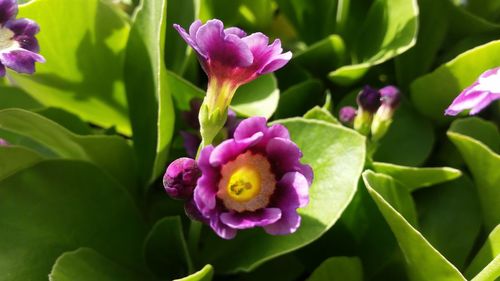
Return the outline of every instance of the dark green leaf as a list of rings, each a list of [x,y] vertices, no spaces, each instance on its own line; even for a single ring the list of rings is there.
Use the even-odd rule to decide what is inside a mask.
[[[333,257],[324,261],[311,275],[306,281],[363,281],[363,273],[361,261],[356,257]]]

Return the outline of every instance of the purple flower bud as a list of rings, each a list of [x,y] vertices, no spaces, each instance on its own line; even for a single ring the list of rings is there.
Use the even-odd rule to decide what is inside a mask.
[[[380,101],[381,96],[379,91],[377,89],[373,88],[368,85],[367,84],[359,94],[358,93],[357,99],[357,103],[360,108],[364,111],[370,112],[371,113],[375,113],[380,106],[381,104],[381,99]]]
[[[174,199],[187,200],[191,198],[198,179],[201,175],[201,172],[195,160],[190,158],[179,158],[172,162],[168,167],[164,175],[163,180],[164,187],[168,195]]]
[[[7,141],[1,138],[0,139],[0,146],[8,146],[9,144]]]
[[[454,116],[464,110],[470,109],[470,116],[478,113],[494,101],[500,99],[500,66],[486,71],[480,75],[477,81],[476,81],[470,86],[462,91],[454,100],[450,106],[446,109],[445,114]]]
[[[38,54],[39,50],[38,42],[34,36],[39,32],[39,27],[37,23],[31,20],[22,18],[16,19],[18,9],[16,0],[0,0],[0,77],[6,76],[6,67],[10,68],[17,72],[33,74],[35,70],[35,62],[45,62],[44,58]]]
[[[346,107],[342,107],[339,112],[339,118],[342,123],[347,124],[352,124],[357,114],[357,110],[353,107],[349,106],[344,106]]]
[[[398,88],[394,86],[390,85],[385,87],[384,87],[379,90],[381,97],[381,104],[385,106],[387,106],[394,110],[394,109],[398,107],[400,103],[400,92]]]

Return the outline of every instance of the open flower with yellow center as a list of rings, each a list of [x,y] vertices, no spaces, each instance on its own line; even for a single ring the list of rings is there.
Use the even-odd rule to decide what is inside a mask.
[[[295,143],[291,140],[287,129],[281,125],[274,125],[268,128],[264,117],[252,117],[240,122],[234,133],[234,138],[225,141],[215,147],[211,145],[204,148],[201,152],[198,162],[202,175],[198,180],[194,193],[194,203],[195,211],[201,215],[201,220],[209,224],[212,229],[221,237],[225,239],[230,239],[234,237],[239,229],[246,229],[256,227],[262,227],[268,234],[279,235],[289,234],[296,231],[300,225],[301,218],[296,210],[307,205],[309,198],[309,188],[313,179],[313,172],[310,166],[300,163],[302,153]]]

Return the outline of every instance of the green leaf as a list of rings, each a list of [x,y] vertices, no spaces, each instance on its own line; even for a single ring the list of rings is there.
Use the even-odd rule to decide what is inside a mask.
[[[117,264],[94,250],[89,248],[79,248],[76,250],[63,253],[56,261],[49,276],[50,281],[83,281],[88,280],[111,281],[125,281],[144,280],[145,276],[140,276],[132,272],[126,268]]]
[[[433,66],[436,56],[448,30],[449,22],[449,5],[448,0],[443,1],[429,0],[418,0],[419,11],[419,21],[418,34],[415,46],[406,52],[395,58],[396,74],[399,85],[406,87],[416,78],[428,72]]]
[[[331,112],[324,108],[322,107],[316,106],[314,107],[304,114],[304,118],[306,119],[310,119],[326,121],[326,122],[334,124],[340,124],[338,120],[331,114]]]
[[[320,77],[322,77],[329,72],[337,68],[345,63],[346,57],[345,46],[344,42],[340,36],[334,34],[329,36],[322,40],[313,44],[301,52],[299,52],[292,58],[292,63],[297,63],[312,73]]]
[[[360,259],[356,257],[331,257],[323,262],[311,275],[306,281],[361,281],[363,280],[363,274],[362,265]]]
[[[416,0],[376,0],[371,6],[365,21],[360,27],[357,39],[354,44],[352,56],[353,60],[351,65],[344,66],[336,70],[329,73],[328,77],[334,82],[343,85],[350,85],[354,83],[364,75],[370,67],[384,62],[406,51],[415,45],[417,33],[418,21],[418,8]]]
[[[389,175],[397,180],[407,187],[410,192],[414,191],[420,188],[431,186],[458,178],[462,175],[461,171],[453,168],[445,167],[419,168],[402,166],[388,163],[374,162],[373,165],[375,172]]]
[[[195,273],[183,278],[179,279],[175,279],[174,281],[211,281],[214,273],[213,272],[213,267],[210,265],[205,265],[201,270]]]
[[[275,118],[285,118],[304,114],[311,108],[318,104],[320,104],[323,99],[323,87],[322,83],[318,80],[313,79],[309,79],[309,80],[302,82],[291,87],[284,91],[281,95],[279,101],[278,108],[275,114]]]
[[[265,280],[282,281],[299,280],[302,275],[304,274],[305,270],[304,266],[294,253],[292,253],[274,259],[270,261],[265,263],[254,270],[248,273],[244,273],[238,274],[239,279],[238,277],[237,281],[246,281]]]
[[[153,273],[163,280],[170,280],[184,276],[193,269],[191,261],[184,237],[181,221],[179,217],[166,217],[157,222],[153,227],[145,241],[145,246],[144,250],[146,261]]]
[[[416,281],[423,280],[466,280],[459,271],[436,250],[397,210],[401,205],[393,206],[395,198],[385,197],[393,193],[386,193],[388,187],[383,185],[389,181],[381,174],[377,174],[371,171],[364,171],[363,178],[367,189],[373,199],[392,230],[397,239],[401,249],[403,251],[411,279]],[[379,194],[381,190],[383,194]],[[387,201],[392,201],[392,204]]]
[[[64,127],[70,131],[76,134],[85,135],[91,135],[92,131],[91,127],[77,116],[69,112],[59,108],[50,107],[42,109],[36,110],[33,111],[40,115],[55,122]]]
[[[308,44],[316,42],[335,32],[335,24],[337,4],[337,0],[304,1],[300,0],[278,0],[277,2],[280,10],[298,31],[300,38]]]
[[[172,138],[175,115],[169,89],[166,83],[168,81],[166,69],[164,62],[167,4],[167,0],[150,0],[142,2],[135,16],[131,30],[126,51],[125,72],[127,95],[133,132],[133,139],[143,183],[148,183],[154,180],[164,171],[167,158],[169,144]]]
[[[131,134],[123,80],[123,53],[129,32],[129,25],[124,15],[110,5],[98,0],[77,0],[73,1],[59,0],[34,0],[20,7],[18,16],[35,20],[40,26],[41,32],[36,36],[41,47],[41,54],[46,58],[46,63],[38,63],[35,76],[31,76],[9,73],[18,85],[44,105],[63,108],[79,116],[85,120],[103,127],[117,126],[118,131],[126,135]]]
[[[441,66],[431,73],[425,75],[417,79],[410,85],[411,97],[415,106],[422,114],[435,120],[441,123],[445,123],[453,120],[449,117],[444,116],[444,111],[451,103],[456,96],[464,89],[469,86],[478,78],[480,74],[487,70],[500,65],[500,39],[472,49],[463,53],[452,60]]]
[[[355,193],[357,182],[364,164],[365,150],[365,138],[353,131],[337,125],[333,125],[322,121],[292,118],[278,121],[289,129],[292,139],[300,148],[304,155],[302,162],[311,165],[315,174],[313,183],[310,189],[310,200],[309,205],[299,211],[302,217],[302,224],[295,234],[284,236],[273,236],[266,234],[260,229],[240,231],[235,239],[228,241],[220,239],[213,234],[206,238],[203,260],[211,263],[221,272],[227,272],[250,271],[266,261],[304,246],[314,241],[324,233],[335,223],[349,203]]]
[[[466,277],[471,278],[478,274],[481,274],[485,267],[494,262],[494,260],[498,260],[500,256],[500,225],[497,225],[492,231],[483,245],[468,267],[465,274]],[[494,278],[488,279],[482,279],[485,280],[494,280],[495,277],[491,276]],[[498,261],[495,262],[498,263]]]
[[[43,105],[41,104],[27,93],[20,88],[4,86],[0,86],[0,109],[13,108],[21,108],[29,110],[32,109],[36,109],[43,108]]]
[[[483,212],[483,216],[487,231],[490,230],[500,223],[500,188],[500,173],[497,171],[500,166],[500,155],[496,153],[484,143],[474,138],[481,135],[480,139],[486,139],[490,142],[494,142],[498,145],[500,142],[500,136],[495,125],[477,118],[470,118],[454,121],[447,133],[448,136],[458,149],[462,155],[467,165],[473,176],[477,189]]]
[[[43,160],[43,157],[37,153],[29,149],[23,147],[13,146],[0,146],[0,180],[1,180],[13,174],[18,171],[33,165]]]
[[[50,120],[34,113],[18,109],[8,109],[0,111],[0,137],[4,131],[10,133],[19,138],[17,142],[11,142],[11,143],[25,146],[37,152],[44,158],[60,158],[86,161],[94,164],[104,170],[133,194],[136,194],[138,184],[137,179],[135,162],[132,149],[125,140],[117,136],[84,136],[76,135]]]
[[[415,198],[419,215],[420,231],[432,245],[459,269],[463,269],[466,261],[472,251],[482,225],[479,201],[476,194],[474,185],[468,177],[465,176],[460,179],[443,184],[430,189],[423,190],[416,193]]]
[[[145,225],[129,194],[113,179],[91,164],[79,161],[67,160],[51,160],[41,162],[36,165],[23,170],[5,179],[0,182],[0,228],[4,231],[0,231],[0,279],[16,281],[35,280],[46,280],[52,265],[58,256],[64,252],[80,247],[89,247],[120,264],[129,268],[140,270],[143,265],[141,247],[145,234]]]
[[[171,89],[172,96],[174,100],[176,106],[179,110],[188,111],[190,110],[190,101],[195,98],[203,99],[205,95],[205,92],[189,82],[181,77],[170,71],[167,71],[168,84]]]
[[[435,139],[435,134],[431,122],[417,113],[409,104],[402,104],[402,106],[396,110],[393,120],[394,120],[386,135],[381,140],[374,157],[376,161],[408,166],[419,166],[423,164],[432,151]]]
[[[198,16],[199,0],[185,0],[181,1],[167,1],[166,34],[167,50],[165,54],[165,59],[166,67],[176,73],[181,74],[185,71],[188,55],[188,50],[191,51],[190,48],[175,29],[173,28],[173,24],[178,24],[187,30],[188,30],[190,25]]]
[[[273,74],[269,74],[260,77],[253,81],[240,87],[236,92],[231,103],[231,108],[237,113],[245,117],[256,116],[262,116],[268,118],[272,116],[278,106],[278,102],[280,97],[276,79]]]

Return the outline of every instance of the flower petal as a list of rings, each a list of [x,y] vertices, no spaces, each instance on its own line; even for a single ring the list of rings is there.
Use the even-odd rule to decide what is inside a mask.
[[[266,151],[268,158],[272,160],[273,166],[281,173],[295,172],[296,171],[302,174],[306,178],[309,185],[311,185],[313,180],[313,173],[312,169],[309,165],[305,165],[300,163],[300,159],[303,155],[301,151],[297,145],[292,141],[288,139],[278,137],[270,139],[266,147]]]
[[[0,64],[0,77],[4,77],[6,73],[6,69],[4,65],[1,63]]]
[[[18,72],[23,73],[27,73],[32,74],[35,70],[35,62],[45,62],[45,60],[42,56],[37,54],[33,52],[22,49],[16,49],[9,52],[0,54],[0,60],[5,66],[10,68]]]
[[[32,36],[26,35],[19,35],[14,38],[17,42],[18,42],[20,47],[29,51],[38,53],[40,50],[38,42],[36,38]]]
[[[192,47],[202,59],[206,60],[207,58],[206,54],[203,53],[198,46],[195,41],[195,38],[191,36],[186,31],[186,30],[179,25],[177,24],[173,24],[173,27],[177,30],[180,35],[188,45]],[[191,26],[195,25],[196,23],[195,21]]]
[[[15,35],[19,35],[34,36],[38,33],[40,29],[38,24],[34,21],[29,19],[23,18],[19,18],[21,19],[12,20],[7,22],[5,26],[11,30]]]
[[[250,137],[259,132],[266,134],[268,129],[266,122],[267,122],[266,118],[262,117],[250,117],[240,122],[234,133],[234,138],[237,140],[242,140]]]
[[[239,229],[246,229],[255,227],[268,225],[278,221],[281,217],[282,211],[278,208],[266,208],[253,212],[245,212],[241,213],[233,212],[234,213],[225,212],[220,215],[220,221],[232,228]]]
[[[218,236],[222,238],[227,240],[232,239],[236,236],[237,230],[228,226],[221,222],[219,218],[219,214],[215,214],[210,217],[210,224],[211,228],[215,231]]]
[[[17,0],[0,0],[0,25],[3,25],[8,21],[12,19],[17,15],[18,11],[18,7]]]
[[[234,67],[245,67],[251,65],[253,61],[253,56],[247,45],[237,36],[233,34],[224,34],[223,23],[219,20],[210,20],[198,29],[196,36],[196,42],[200,49],[208,58],[208,59],[216,61],[221,64]]]
[[[203,215],[208,217],[216,207],[216,195],[218,188],[218,183],[220,176],[217,170],[212,167],[209,162],[210,156],[214,149],[213,146],[207,146],[201,151],[200,156],[198,160],[198,166],[202,172],[202,176],[198,179],[196,188],[194,190],[194,200],[198,208]]]
[[[282,54],[272,57],[274,58],[259,71],[259,74],[263,75],[268,73],[273,72],[281,68],[289,62],[292,57],[292,53],[291,52],[287,52]]]
[[[263,227],[265,231],[269,234],[274,235],[285,235],[293,233],[299,228],[301,222],[301,218],[295,210],[285,210],[282,214],[281,219],[274,223]]]
[[[233,34],[241,38],[246,36],[246,32],[241,29],[237,27],[229,27],[231,28],[226,28],[224,31],[225,34]]]
[[[234,159],[250,147],[257,143],[261,140],[263,136],[263,132],[257,132],[252,136],[248,138],[240,140],[230,139],[223,142],[216,147],[210,157],[210,164],[214,167],[220,166]]]

